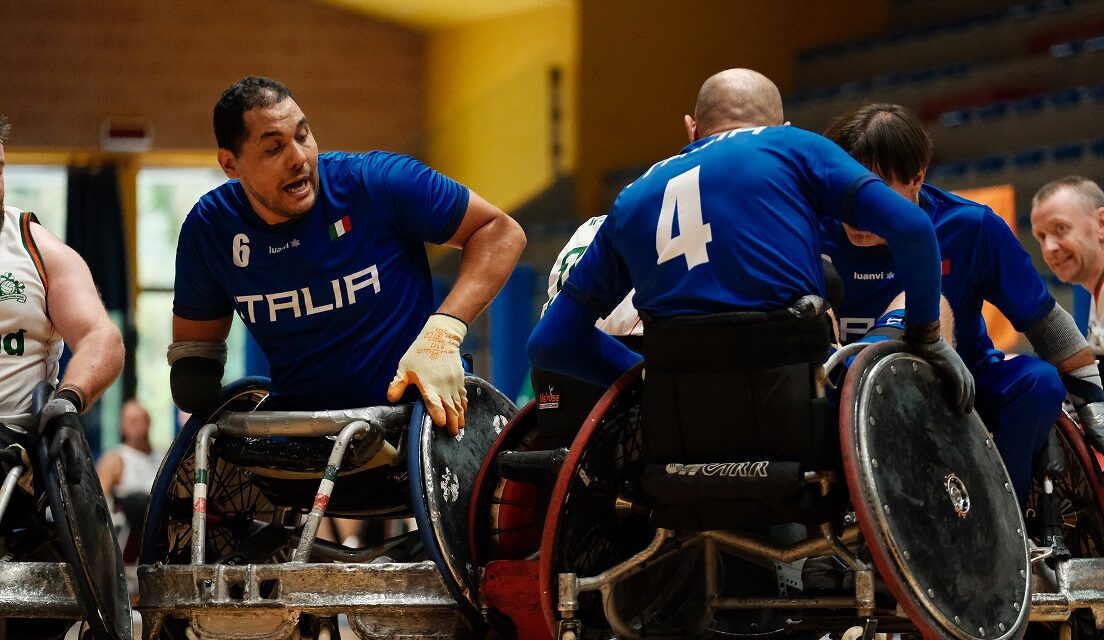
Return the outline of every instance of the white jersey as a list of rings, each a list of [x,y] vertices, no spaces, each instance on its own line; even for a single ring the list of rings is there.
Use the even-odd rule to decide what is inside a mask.
[[[45,380],[56,386],[63,343],[47,313],[46,298],[48,286],[47,273],[30,231],[30,223],[36,220],[32,214],[5,205],[2,212],[3,222],[0,231],[0,420],[6,419],[20,425],[32,411],[32,391],[39,382]]]
[[[162,461],[163,453],[155,449],[148,453],[139,450],[122,443],[115,451],[120,456],[123,466],[123,471],[120,481],[112,491],[119,497],[135,494],[142,494],[147,495],[151,492],[154,480]]]
[[[1093,293],[1089,313],[1087,341],[1094,354],[1098,356],[1104,356],[1104,309],[1101,305],[1100,289],[1098,284],[1097,290]]]
[[[579,227],[558,255],[549,276],[548,294],[549,298],[542,311],[542,315],[561,290],[575,265],[589,246],[606,217],[605,215],[592,218]],[[643,335],[643,325],[636,310],[631,303],[636,290],[632,290],[608,316],[596,322],[596,326],[605,333],[615,336]]]

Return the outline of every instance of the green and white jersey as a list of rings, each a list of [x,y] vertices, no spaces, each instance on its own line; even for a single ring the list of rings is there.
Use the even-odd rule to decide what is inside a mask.
[[[548,293],[549,298],[542,310],[542,315],[562,289],[572,270],[593,240],[607,216],[592,217],[578,228],[558,255],[549,276]],[[643,335],[643,325],[631,301],[636,290],[630,292],[608,316],[597,321],[595,327],[612,336]]]
[[[5,205],[0,233],[0,421],[23,425],[32,410],[32,391],[39,382],[47,380],[56,386],[63,343],[47,313],[46,298],[48,287],[45,266],[31,235],[31,222],[38,222],[33,215]]]

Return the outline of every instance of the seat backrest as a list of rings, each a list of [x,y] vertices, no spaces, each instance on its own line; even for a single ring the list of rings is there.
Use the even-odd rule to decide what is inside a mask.
[[[743,312],[669,318],[645,317],[645,367],[643,449],[644,463],[695,463],[773,460],[799,462],[804,469],[820,470],[837,450],[827,435],[827,404],[817,380],[817,369],[828,355],[831,327],[823,314],[800,318],[788,313]]]

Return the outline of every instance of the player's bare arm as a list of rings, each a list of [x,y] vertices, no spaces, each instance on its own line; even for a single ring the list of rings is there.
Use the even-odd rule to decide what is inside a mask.
[[[457,434],[463,426],[467,402],[459,356],[459,346],[466,334],[467,327],[491,302],[513,270],[525,244],[525,236],[520,226],[497,207],[471,191],[468,206],[460,226],[446,244],[462,250],[459,274],[455,285],[436,313],[431,315],[418,338],[399,362],[398,371],[388,390],[388,399],[393,402],[398,401],[409,384],[416,384],[426,403],[427,410],[435,424],[446,427],[451,434]]]
[[[96,467],[102,490],[105,496],[109,496],[115,487],[122,481],[123,467],[123,461],[121,456],[115,451],[104,453]]]
[[[51,320],[62,338],[70,348],[73,354],[59,388],[73,388],[83,401],[82,410],[87,410],[117,378],[123,367],[124,348],[119,330],[108,316],[86,263],[77,253],[40,225],[31,224],[32,237],[41,252],[48,279],[47,307]]]
[[[468,207],[460,226],[446,244],[462,250],[459,273],[456,283],[440,307],[439,312],[453,316],[469,324],[487,307],[511,274],[526,244],[525,234],[518,223],[495,206],[471,191]]]

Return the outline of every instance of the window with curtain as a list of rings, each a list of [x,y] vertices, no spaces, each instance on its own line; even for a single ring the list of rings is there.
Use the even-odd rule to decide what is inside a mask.
[[[169,384],[169,370],[165,358],[171,340],[172,306],[176,248],[180,227],[187,214],[201,196],[225,181],[225,176],[218,170],[182,168],[150,168],[139,171],[137,182],[137,277],[139,292],[135,303],[137,398],[151,413],[151,439],[155,447],[166,448],[171,441],[180,419],[172,402]],[[242,377],[244,369],[244,327],[235,319],[228,342],[228,358],[224,382]]]

